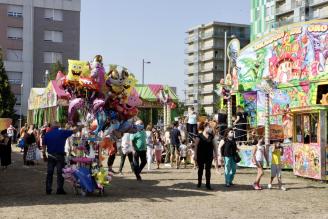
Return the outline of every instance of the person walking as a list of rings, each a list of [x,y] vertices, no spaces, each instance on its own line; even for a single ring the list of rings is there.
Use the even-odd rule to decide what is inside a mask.
[[[25,141],[24,149],[24,153],[23,155],[24,165],[30,166],[28,165],[34,165],[34,161],[36,160],[37,137],[35,133],[34,126],[35,125],[30,125],[28,130],[24,133],[24,143]]]
[[[194,158],[198,165],[198,182],[197,187],[200,188],[202,183],[202,179],[204,168],[205,166],[206,187],[208,190],[212,190],[210,182],[211,176],[211,169],[213,160],[213,156],[214,154],[214,159],[217,159],[217,147],[216,143],[214,139],[214,134],[213,130],[207,122],[201,122],[199,125],[199,132],[202,132],[196,137],[195,142],[195,156]]]
[[[154,148],[154,137],[152,127],[151,125],[147,125],[146,130],[146,137],[147,153],[147,168],[149,172],[151,169],[151,165],[153,160]]]
[[[160,165],[162,158],[163,146],[160,134],[160,132],[156,130],[154,134],[154,148],[155,152],[154,152],[157,165],[157,169],[161,168],[160,167]]]
[[[123,168],[125,161],[126,157],[128,157],[128,161],[129,160],[132,172],[134,172],[133,157],[133,153],[134,153],[131,140],[131,134],[129,133],[124,133],[123,137],[122,138],[121,148],[122,152],[121,157],[121,161],[119,171],[120,174],[123,175]]]
[[[165,159],[165,166],[170,166],[170,162],[171,150],[171,141],[170,137],[171,127],[169,126],[170,127],[166,128],[164,135],[164,140],[165,154],[166,152]]]
[[[9,142],[14,142],[14,132],[16,129],[12,126],[14,125],[10,125],[7,129],[7,135],[10,139],[11,141]]]
[[[132,134],[131,138],[133,149],[134,147],[134,152],[133,161],[135,174],[138,181],[141,181],[142,179],[140,175],[145,165],[147,164],[146,153],[147,148],[146,143],[146,134],[145,130],[141,130],[135,134]],[[136,125],[143,125],[143,122],[140,120],[139,119],[136,123]],[[140,165],[139,163],[139,158],[141,161]]]
[[[179,123],[177,121],[173,123],[173,128],[170,133],[171,145],[171,168],[173,165],[174,156],[176,160],[176,168],[179,169],[180,160],[179,149],[180,145],[182,141],[181,138],[181,134],[178,128]]]
[[[1,133],[0,138],[0,155],[1,165],[5,170],[11,163],[11,156],[12,150],[11,145],[12,137],[9,137],[7,133],[7,130],[3,130]]]
[[[46,194],[50,195],[52,192],[52,185],[54,169],[56,166],[57,172],[57,190],[56,194],[66,194],[63,187],[64,183],[64,179],[62,175],[62,170],[65,165],[65,145],[66,139],[72,135],[77,130],[72,131],[72,130],[59,129],[59,122],[53,122],[52,125],[51,130],[45,134],[43,144],[43,157],[47,164],[46,188]]]
[[[233,185],[233,181],[235,173],[236,173],[236,161],[235,163],[234,157],[237,153],[237,147],[236,142],[234,139],[234,133],[232,128],[228,128],[224,134],[224,138],[220,141],[219,146],[221,150],[221,155],[224,159],[225,179],[225,183],[226,187],[229,187]]]

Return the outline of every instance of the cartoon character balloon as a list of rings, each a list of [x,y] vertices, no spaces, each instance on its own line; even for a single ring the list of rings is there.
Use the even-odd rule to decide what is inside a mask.
[[[69,81],[74,81],[78,82],[81,76],[82,77],[88,77],[90,74],[90,70],[88,62],[76,60],[68,60],[69,66],[68,70],[67,79]]]

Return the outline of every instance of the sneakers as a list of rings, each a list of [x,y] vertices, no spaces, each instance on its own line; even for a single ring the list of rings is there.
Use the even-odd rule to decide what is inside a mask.
[[[272,189],[272,184],[268,184],[268,189]]]
[[[288,190],[284,187],[282,186],[281,185],[280,190],[285,191],[286,191]]]
[[[262,189],[258,184],[254,183],[253,186],[254,189],[257,190],[262,190]]]

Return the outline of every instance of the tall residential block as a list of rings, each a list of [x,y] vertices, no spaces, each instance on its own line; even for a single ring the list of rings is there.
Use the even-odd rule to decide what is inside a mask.
[[[194,106],[198,110],[203,106],[207,114],[212,114],[215,110],[218,104],[218,97],[214,91],[220,79],[224,77],[224,59],[225,31],[227,36],[227,44],[233,36],[233,35],[240,40],[241,48],[249,43],[249,25],[218,22],[212,22],[208,24],[203,24],[190,29],[186,32],[187,34],[185,41],[187,47],[185,51],[187,58],[184,60],[187,67],[185,71],[187,78],[185,82],[186,86],[186,106]]]
[[[21,106],[24,115],[26,115],[27,109],[27,104],[30,88],[37,86],[44,86],[46,77],[45,72],[50,69],[51,64],[59,61],[67,67],[67,59],[79,59],[80,45],[80,20],[81,0],[0,0],[0,46],[4,54],[4,62],[11,86],[17,100],[15,108],[18,115]]]
[[[278,28],[282,26],[294,23],[308,21],[314,19],[324,19],[328,18],[328,0],[251,0],[251,40],[258,38],[269,32],[273,29]]]

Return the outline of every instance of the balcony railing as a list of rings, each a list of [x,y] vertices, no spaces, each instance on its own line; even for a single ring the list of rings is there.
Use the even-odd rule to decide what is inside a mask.
[[[323,3],[327,3],[327,0],[309,0],[309,5],[312,6],[317,5],[318,3],[318,5]]]
[[[295,9],[295,4],[289,5],[291,6],[284,4],[282,5],[276,9],[276,13],[279,14],[286,13],[292,11],[293,11],[294,7]]]
[[[288,18],[283,20],[281,20],[277,22],[277,26],[279,27],[290,24],[294,22],[294,18],[292,17]]]
[[[198,48],[194,46],[195,47],[189,47],[185,49],[185,53],[193,53],[199,50],[198,49]]]
[[[197,41],[198,36],[197,38],[197,36],[194,36],[190,37],[186,37],[184,41],[185,43],[189,43],[192,42]]]
[[[202,103],[200,104],[209,105],[213,104],[213,101],[211,100],[201,100],[200,102]]]
[[[223,49],[224,47],[223,43],[222,45],[213,44],[215,45],[212,45],[202,46],[201,45],[200,50],[215,49]]]
[[[208,94],[213,93],[213,89],[207,89],[209,88],[205,89],[202,89],[201,92],[203,94]]]
[[[191,77],[185,80],[185,84],[194,84],[198,83],[198,78],[196,77]]]
[[[325,10],[315,11],[309,16],[313,19],[320,18],[323,18],[328,17],[328,11],[326,8]]]

